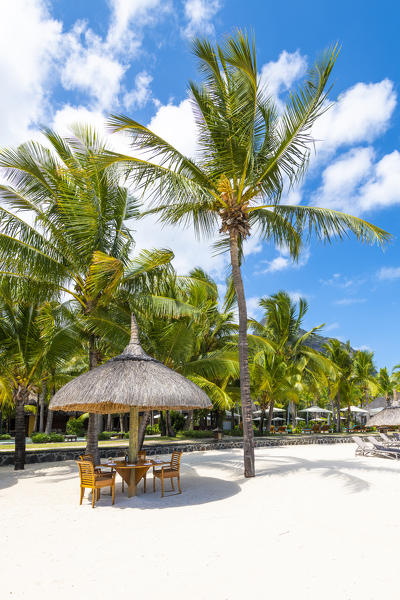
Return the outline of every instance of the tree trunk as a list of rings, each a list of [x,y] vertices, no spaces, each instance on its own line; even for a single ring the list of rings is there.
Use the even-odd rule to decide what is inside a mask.
[[[243,437],[244,459],[244,473],[245,477],[255,477],[254,437],[252,417],[252,408],[250,392],[250,380],[248,360],[247,321],[247,309],[243,282],[241,274],[239,255],[238,234],[232,231],[230,233],[230,252],[232,271],[232,276],[235,289],[239,316],[239,353],[241,402],[243,414]]]
[[[138,449],[141,450],[143,445],[146,429],[146,428],[150,421],[151,415],[151,411],[145,411],[140,422],[138,434]]]
[[[23,470],[25,463],[26,442],[25,431],[25,423],[24,406],[28,396],[28,390],[24,387],[19,386],[16,391],[14,399],[15,403],[15,449],[14,470]]]
[[[366,387],[365,387],[364,391],[365,399],[365,407],[363,408],[367,408],[368,404],[368,391]]]
[[[264,425],[265,415],[266,413],[265,406],[262,406],[261,409],[260,421],[259,428],[259,432],[262,437],[264,430]]]
[[[339,390],[336,397],[337,403],[337,407],[336,405],[337,410],[336,421],[336,430],[339,434],[341,430],[340,413],[340,394]]]
[[[273,415],[274,401],[275,400],[271,400],[269,406],[268,418],[267,423],[267,433],[270,433],[272,420]]]
[[[50,410],[48,410],[46,424],[45,432],[48,436],[52,431],[52,427],[54,411]]]
[[[194,411],[189,409],[185,425],[185,430],[187,430],[188,431],[193,429]]]
[[[92,454],[94,458],[94,464],[96,465],[100,463],[98,443],[99,424],[99,420],[96,413],[89,413],[87,436],[87,442],[85,452],[87,454]],[[91,335],[89,338],[89,370],[94,369],[97,365],[97,354],[95,348],[95,336]]]
[[[171,437],[175,437],[176,435],[171,423],[170,415],[170,411],[166,409],[165,413],[166,433],[167,436]]]
[[[350,430],[350,425],[351,417],[350,404],[348,404],[348,408],[347,423],[347,427],[349,433]]]
[[[39,400],[40,411],[39,428],[39,432],[43,434],[44,428],[44,419],[45,405],[45,401],[47,393],[47,381],[43,381],[43,384]]]
[[[232,407],[231,412],[231,430],[233,431],[235,428],[235,407]]]
[[[108,414],[107,417],[107,423],[106,427],[107,431],[112,431],[112,414]]]
[[[123,414],[124,413],[119,413],[119,424],[121,434],[123,432],[124,432]]]
[[[33,432],[37,432],[38,423],[39,413],[40,412],[39,405],[39,393],[37,396],[37,400],[35,418],[34,423]]]

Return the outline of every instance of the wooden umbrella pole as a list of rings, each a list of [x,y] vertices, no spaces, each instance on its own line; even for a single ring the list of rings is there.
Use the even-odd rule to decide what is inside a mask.
[[[129,441],[129,448],[128,455],[129,463],[136,463],[137,459],[138,449],[138,417],[139,411],[137,407],[130,407],[130,418]],[[136,496],[136,473],[134,467],[130,471],[130,476],[128,488],[128,497]]]

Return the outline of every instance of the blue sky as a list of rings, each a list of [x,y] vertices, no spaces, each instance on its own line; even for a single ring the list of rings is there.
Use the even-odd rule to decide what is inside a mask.
[[[367,347],[375,351],[377,367],[399,363],[398,338],[400,259],[398,236],[400,221],[400,176],[398,83],[399,79],[397,32],[400,14],[393,2],[362,1],[300,3],[290,0],[283,3],[217,0],[57,0],[6,0],[0,4],[0,76],[4,86],[0,101],[0,146],[17,144],[31,137],[37,138],[39,123],[56,127],[63,134],[74,121],[90,121],[101,129],[108,112],[123,112],[149,125],[188,154],[196,153],[196,134],[187,94],[187,80],[197,78],[196,63],[189,50],[192,35],[204,34],[217,39],[239,26],[255,32],[260,75],[280,102],[284,100],[288,88],[300,81],[311,62],[324,48],[338,41],[342,48],[333,75],[332,108],[314,130],[317,151],[304,184],[288,197],[288,201],[323,205],[353,213],[384,228],[394,235],[394,241],[384,251],[349,241],[326,246],[312,242],[303,253],[298,265],[293,265],[284,251],[254,240],[248,243],[244,274],[250,313],[257,317],[257,299],[283,288],[294,296],[304,295],[310,304],[306,327],[326,323],[325,334],[350,340],[354,347]],[[176,255],[175,265],[181,273],[198,264],[210,271],[223,287],[227,259],[213,256],[207,241],[196,242],[191,231],[161,229],[155,221],[141,221],[135,235],[138,247],[171,247]],[[122,148],[126,141],[116,139],[114,143]]]

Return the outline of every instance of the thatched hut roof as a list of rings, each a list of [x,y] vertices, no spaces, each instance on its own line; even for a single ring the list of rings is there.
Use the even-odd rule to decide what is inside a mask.
[[[141,346],[135,317],[132,315],[131,339],[124,351],[104,364],[79,376],[62,387],[54,396],[50,404],[50,410],[79,411],[97,413],[112,413],[129,412],[132,406],[143,410],[188,409],[203,409],[211,407],[211,403],[205,392],[192,382],[145,353]]]
[[[400,406],[389,406],[380,411],[376,414],[369,418],[365,425],[368,427],[372,426],[379,427],[383,427],[400,426]]]

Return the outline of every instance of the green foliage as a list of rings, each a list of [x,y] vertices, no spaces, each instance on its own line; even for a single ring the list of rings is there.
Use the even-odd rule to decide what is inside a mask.
[[[181,431],[177,436],[177,437],[181,438],[196,439],[210,438],[214,437],[212,431],[196,430],[188,430],[186,431]]]
[[[156,435],[160,433],[160,430],[158,424],[152,425],[154,426],[148,425],[146,428],[146,435]]]
[[[114,436],[116,435],[116,432],[114,431],[103,431],[98,434],[98,440],[101,441],[109,440]],[[129,433],[124,435],[126,436],[124,437],[129,437]]]
[[[11,439],[11,435],[7,434],[0,434],[0,440],[9,440]]]
[[[175,411],[171,410],[170,412],[171,424],[176,433],[183,430],[185,425],[185,418],[182,412]]]
[[[36,444],[41,443],[59,442],[63,442],[64,441],[64,437],[62,434],[52,433],[50,435],[43,433],[35,433],[31,435],[32,441],[32,442]]]
[[[81,420],[76,418],[71,417],[67,422],[66,427],[66,433],[70,435],[76,435],[82,438],[85,434],[85,429],[83,424]]]

